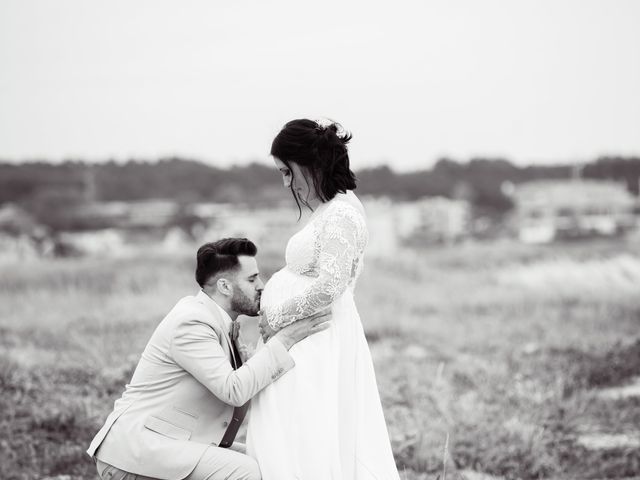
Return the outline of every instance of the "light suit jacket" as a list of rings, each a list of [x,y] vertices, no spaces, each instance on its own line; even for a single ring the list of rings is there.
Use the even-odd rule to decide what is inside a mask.
[[[279,340],[274,338],[235,371],[232,366],[231,344],[228,334],[231,318],[202,291],[196,295],[182,298],[157,327],[143,353],[131,380],[121,398],[116,401],[113,410],[87,450],[88,454],[125,471],[164,480],[175,480],[184,478],[193,470],[208,446],[219,444],[232,416],[233,408],[244,404],[262,389],[294,366],[293,359]]]

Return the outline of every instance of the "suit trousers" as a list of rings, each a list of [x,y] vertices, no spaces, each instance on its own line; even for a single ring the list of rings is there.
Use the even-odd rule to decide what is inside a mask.
[[[212,445],[207,449],[194,469],[184,480],[260,480],[261,476],[259,468],[255,460],[247,455],[233,450],[235,444],[230,448],[221,448]],[[157,480],[150,477],[130,473],[96,459],[99,476],[103,480]]]

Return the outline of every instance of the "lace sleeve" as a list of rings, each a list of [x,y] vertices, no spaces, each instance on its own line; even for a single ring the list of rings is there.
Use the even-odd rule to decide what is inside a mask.
[[[269,325],[275,329],[279,329],[295,321],[312,315],[327,307],[346,290],[352,276],[354,262],[360,250],[359,245],[364,227],[364,221],[359,212],[349,205],[340,205],[327,212],[317,228],[319,229],[316,247],[319,251],[316,270],[317,276],[312,284],[302,293],[289,299],[283,303],[272,308],[265,312]]]

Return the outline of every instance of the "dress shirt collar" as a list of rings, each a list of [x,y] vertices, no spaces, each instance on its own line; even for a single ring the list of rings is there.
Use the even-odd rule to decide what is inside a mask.
[[[231,332],[232,320],[228,313],[210,297],[207,293],[202,290],[200,290],[196,296],[196,298],[215,312],[216,311],[220,312],[223,324],[224,330],[229,336]]]

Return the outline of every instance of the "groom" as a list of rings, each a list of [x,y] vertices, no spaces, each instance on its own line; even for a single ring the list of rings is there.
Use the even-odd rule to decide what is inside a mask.
[[[197,252],[196,279],[201,288],[199,294],[181,299],[160,323],[148,342],[130,382],[87,451],[96,461],[99,474],[103,480],[119,480],[148,479],[177,480],[260,479],[260,471],[255,461],[241,452],[242,448],[233,442],[251,398],[294,366],[294,362],[288,351],[294,344],[312,334],[326,328],[327,315],[318,315],[294,323],[275,333],[257,353],[243,363],[236,344],[239,314],[257,316],[263,287],[255,258],[257,250],[253,243],[244,238],[229,238],[203,245]]]

